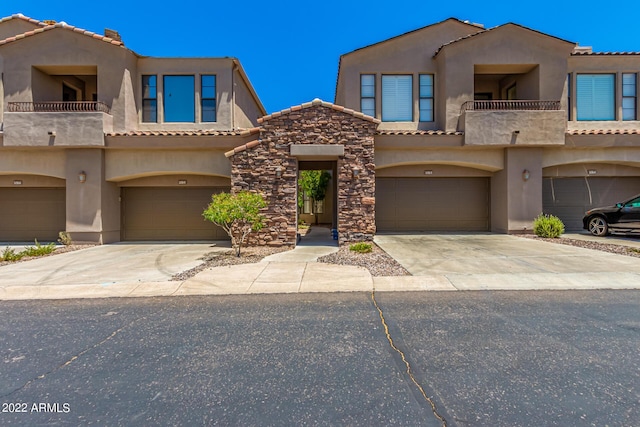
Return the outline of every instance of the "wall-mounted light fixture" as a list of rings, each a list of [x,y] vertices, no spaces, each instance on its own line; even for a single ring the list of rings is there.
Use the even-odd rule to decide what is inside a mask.
[[[354,178],[359,176],[360,172],[360,169],[356,167],[355,166],[352,170],[352,173]]]
[[[87,176],[87,175],[85,171],[81,171],[78,175],[78,179],[80,183],[84,184],[86,182]]]
[[[276,169],[276,176],[277,178],[281,178],[282,174],[282,167],[280,166],[279,165]]]
[[[522,178],[524,181],[528,181],[530,178],[530,171],[526,169],[522,172]]]
[[[514,129],[513,134],[517,135],[521,132],[519,130],[515,130]]]
[[[55,137],[56,136],[56,132],[54,131],[48,131],[48,135],[51,137]]]

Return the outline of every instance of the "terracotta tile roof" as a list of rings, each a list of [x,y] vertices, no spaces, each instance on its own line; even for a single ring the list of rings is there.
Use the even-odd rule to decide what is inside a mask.
[[[536,33],[540,34],[544,36],[556,39],[566,43],[575,44],[575,43],[562,39],[558,37],[543,33],[537,30],[532,29],[516,23],[509,22],[504,24],[481,31],[461,37],[444,44],[437,49],[433,57],[437,56],[441,50],[445,47],[458,42],[489,32],[494,31],[501,28],[506,26],[511,25]]]
[[[612,130],[601,129],[597,130],[571,130],[567,131],[567,135],[640,135],[640,129],[614,129]]]
[[[0,23],[12,20],[13,19],[20,19],[33,24],[43,27],[47,25],[46,23],[37,20],[32,18],[30,18],[20,13],[16,14],[14,14],[0,19]]]
[[[464,135],[464,133],[455,131],[433,130],[378,130],[375,135],[431,135],[429,136],[438,135]]]
[[[367,121],[379,124],[380,120],[364,114],[360,112],[327,102],[317,98],[310,102],[288,108],[262,117],[258,119],[258,123],[262,123],[271,119],[297,111],[319,105],[339,111]]]
[[[129,137],[133,136],[137,137],[160,136],[246,136],[258,133],[260,132],[260,128],[257,127],[249,129],[225,130],[221,131],[215,130],[154,130],[137,131],[117,132],[106,133],[106,136],[113,137]]]
[[[225,157],[229,158],[235,154],[257,146],[262,142],[259,140],[255,140],[237,147],[236,147],[232,150],[229,151],[225,153]]]
[[[614,56],[618,55],[623,56],[629,56],[640,55],[640,52],[574,52],[570,55],[575,56]]]
[[[48,24],[29,18],[18,15],[14,15],[9,19],[14,19],[13,16],[17,18],[26,20],[35,23],[41,27],[30,31],[1,40],[0,41],[0,46],[13,42],[38,34],[58,28],[63,28],[98,40],[117,46],[124,47],[124,43],[120,41],[101,35],[76,27],[69,25],[64,22],[58,22],[54,24]]]

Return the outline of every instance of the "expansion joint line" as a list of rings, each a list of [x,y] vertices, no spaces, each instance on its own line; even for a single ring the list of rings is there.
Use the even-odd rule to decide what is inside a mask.
[[[378,304],[375,298],[375,288],[371,293],[371,298],[373,303],[379,314],[384,330],[387,339],[392,349],[398,353],[401,356],[402,360],[406,367],[406,373],[417,388],[425,400],[430,406],[435,417],[442,422],[442,427],[447,427],[447,422],[442,415],[439,414],[435,404],[431,398],[427,396],[426,392],[416,379],[412,371],[411,366],[406,357],[403,351],[396,346],[390,334],[388,326],[384,316],[383,310],[381,308]]]

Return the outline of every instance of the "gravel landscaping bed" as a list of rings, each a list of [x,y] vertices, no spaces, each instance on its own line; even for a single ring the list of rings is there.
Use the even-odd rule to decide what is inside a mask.
[[[597,250],[617,254],[638,257],[640,257],[640,249],[620,245],[590,241],[578,240],[564,237],[556,238],[543,238],[533,235],[518,235],[516,236],[526,238],[548,242]]]
[[[338,252],[318,258],[318,261],[321,262],[342,265],[349,265],[363,267],[368,269],[372,276],[407,276],[411,274],[394,259],[376,245],[372,243],[372,252],[368,253],[358,253],[350,250],[348,245],[341,247]]]
[[[22,262],[31,260],[60,254],[88,248],[95,246],[97,246],[93,244],[77,244],[79,245],[60,246],[55,249],[52,253],[35,257],[24,257],[17,261],[0,261],[0,266]],[[0,252],[4,251],[4,247],[0,248]]]
[[[182,281],[192,277],[198,273],[206,269],[215,267],[237,265],[261,262],[264,257],[274,254],[290,250],[292,249],[288,247],[250,247],[241,249],[241,256],[237,257],[234,250],[230,250],[223,252],[212,252],[205,255],[200,259],[204,262],[193,268],[174,275],[171,279],[173,281]]]

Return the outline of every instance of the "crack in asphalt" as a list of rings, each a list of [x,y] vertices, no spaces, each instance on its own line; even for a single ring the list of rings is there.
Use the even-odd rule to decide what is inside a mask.
[[[411,368],[411,366],[403,351],[396,346],[390,334],[388,326],[382,309],[378,304],[375,298],[375,289],[373,289],[371,293],[371,298],[373,303],[379,314],[384,330],[387,339],[392,349],[399,354],[406,367],[406,371],[405,372],[428,404],[429,404],[434,415],[442,424],[443,427],[447,427],[447,421],[438,411],[434,402],[426,393],[424,389],[416,379]]]
[[[113,338],[123,330],[142,320],[146,320],[146,317],[141,317],[117,329],[108,336],[99,342],[91,346],[84,349],[84,350],[73,356],[68,360],[60,365],[26,382],[21,386],[3,395],[0,395],[0,398],[6,398],[24,389],[36,381],[41,380],[71,364],[85,354],[92,350],[97,348]]]

